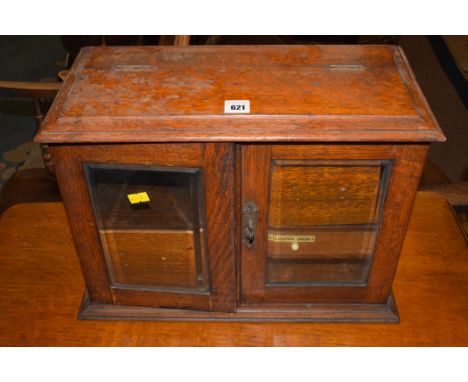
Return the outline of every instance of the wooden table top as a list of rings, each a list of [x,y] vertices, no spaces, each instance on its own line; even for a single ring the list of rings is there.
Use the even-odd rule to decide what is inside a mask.
[[[446,200],[431,192],[420,192],[417,197],[394,285],[394,292],[401,319],[401,324],[259,323],[102,321],[80,321],[76,318],[83,292],[83,282],[62,203],[19,204],[8,209],[0,220],[0,346],[219,346],[464,346],[468,346],[468,249]]]

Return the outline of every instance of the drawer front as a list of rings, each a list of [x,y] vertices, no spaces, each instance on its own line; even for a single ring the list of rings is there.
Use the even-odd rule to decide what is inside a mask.
[[[269,286],[288,284],[327,283],[355,283],[363,280],[368,270],[378,230],[372,228],[338,227],[331,226],[318,229],[311,229],[296,231],[281,231],[269,229],[268,234],[267,256],[265,282]]]
[[[341,261],[337,262],[327,261],[319,261],[305,260],[294,258],[288,261],[273,259],[267,262],[266,277],[266,286],[269,287],[281,285],[297,285],[310,284],[310,280],[313,279],[315,283],[354,283],[356,279],[362,278],[363,266],[362,262],[347,262]]]
[[[337,228],[330,228],[299,230],[285,230],[269,229],[267,239],[268,245],[267,250],[270,257],[279,259],[298,258],[323,259],[364,259],[369,255],[370,249],[373,245],[377,236],[376,231],[370,228],[354,229],[341,227]]]
[[[375,223],[375,213],[381,168],[378,166],[366,164],[352,166],[351,163],[337,162],[320,163],[303,161],[282,161],[272,161],[271,172],[271,182],[269,216],[269,223],[271,227],[292,227],[318,225],[345,225]]]
[[[191,288],[204,287],[197,275],[197,266],[195,248],[194,235],[192,231],[109,231],[103,230],[101,234],[101,241],[105,246],[104,250],[108,255],[109,268],[113,284],[122,286],[131,285],[135,287],[178,288]],[[204,248],[200,248],[202,253]]]

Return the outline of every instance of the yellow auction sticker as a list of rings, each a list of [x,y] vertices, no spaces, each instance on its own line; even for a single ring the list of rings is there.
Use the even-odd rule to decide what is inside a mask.
[[[147,193],[145,192],[141,192],[137,193],[127,194],[127,196],[131,204],[137,204],[150,202],[150,199]]]

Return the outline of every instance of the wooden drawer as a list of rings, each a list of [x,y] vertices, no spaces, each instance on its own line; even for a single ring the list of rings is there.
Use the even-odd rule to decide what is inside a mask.
[[[106,230],[101,232],[101,238],[113,278],[114,284],[146,285],[151,286],[170,287],[193,288],[197,287],[197,278],[196,257],[193,231],[162,231],[148,230],[134,231]]]
[[[327,228],[314,230],[268,230],[268,257],[278,259],[362,259],[366,258],[370,255],[373,248],[376,237],[376,231],[373,229],[354,229],[346,227],[342,228],[336,228],[331,227]]]
[[[267,262],[266,277],[267,284],[286,283],[324,283],[328,282],[335,283],[354,283],[365,282],[364,277],[366,268],[368,267],[367,262],[360,260],[345,262],[322,262],[303,260],[295,260],[289,261],[275,259]]]
[[[269,225],[274,228],[317,225],[373,224],[377,203],[381,166],[354,166],[349,164],[319,164],[315,161],[273,161],[272,168]]]

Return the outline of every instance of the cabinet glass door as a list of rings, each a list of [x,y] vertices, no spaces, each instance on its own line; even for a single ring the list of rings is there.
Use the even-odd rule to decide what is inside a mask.
[[[379,241],[394,155],[391,147],[330,145],[248,145],[243,147],[242,158],[242,200],[243,210],[242,227],[241,280],[242,286],[241,297],[243,303],[270,303],[341,302],[364,301],[370,290],[378,284],[370,278]]]
[[[164,309],[188,309],[206,311],[233,312],[236,307],[235,233],[233,228],[235,169],[233,144],[129,144],[81,145],[76,147],[56,146],[54,154],[57,159],[57,175],[84,276],[90,303],[95,304],[153,307]]]
[[[266,260],[266,285],[298,285],[335,283],[358,284],[366,283],[370,264],[381,219],[382,201],[385,195],[385,187],[389,166],[380,161],[315,161],[273,160],[271,166],[270,195],[268,209],[267,247]]]
[[[209,277],[207,269],[204,207],[201,184],[203,184],[201,169],[144,166],[87,164],[87,171],[90,190],[100,238],[107,264],[112,285],[133,288],[146,288],[160,290],[170,290],[209,291]]]

